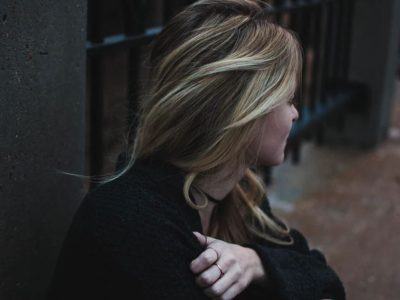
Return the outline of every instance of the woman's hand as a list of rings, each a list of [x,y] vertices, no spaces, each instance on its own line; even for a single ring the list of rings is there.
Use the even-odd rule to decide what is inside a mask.
[[[197,274],[196,283],[203,288],[206,295],[216,299],[232,299],[242,292],[252,281],[260,283],[265,279],[265,273],[259,257],[253,249],[247,248],[210,237],[194,232],[201,245],[207,248],[196,259],[191,262],[190,268],[193,273]]]

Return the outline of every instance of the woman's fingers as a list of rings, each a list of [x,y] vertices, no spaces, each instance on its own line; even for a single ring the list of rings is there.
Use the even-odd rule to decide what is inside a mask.
[[[199,241],[204,247],[208,247],[209,245],[213,244],[213,248],[211,246],[203,251],[196,259],[192,261],[190,265],[190,269],[196,274],[201,272],[208,268],[213,264],[219,259],[219,251],[217,250],[223,243],[223,242],[207,236],[201,234],[197,232],[193,232],[196,237]]]
[[[221,276],[221,272],[220,271],[217,267],[216,265],[213,265],[205,271],[198,275],[195,280],[197,285],[198,285],[203,288],[208,287],[215,283]]]
[[[190,267],[191,271],[196,274],[201,272],[208,268],[215,263],[218,259],[218,255],[216,251],[212,248],[208,248],[200,254],[196,259],[191,262]]]
[[[193,231],[193,233],[196,237],[202,246],[206,247],[207,246],[213,242],[217,240],[217,239],[207,236],[195,231]]]
[[[213,298],[220,300],[230,300],[235,298],[238,294],[242,292],[244,288],[240,282],[236,282],[232,285],[225,291],[221,294]]]
[[[190,268],[193,273],[197,274],[196,282],[200,287],[204,288],[204,292],[209,296],[216,299],[232,299],[242,292],[249,284],[253,280],[254,266],[250,259],[246,248],[220,240],[203,235],[197,232],[193,232],[200,243],[205,249],[196,259],[191,262]]]
[[[205,294],[210,297],[220,297],[226,293],[232,288],[230,287],[237,285],[237,282],[240,276],[239,272],[233,268],[228,271],[228,272],[218,279],[210,286],[204,290]],[[230,298],[231,299],[234,297]]]
[[[207,237],[198,232],[193,232],[193,233],[196,237],[200,243],[201,245],[205,247],[207,244]]]

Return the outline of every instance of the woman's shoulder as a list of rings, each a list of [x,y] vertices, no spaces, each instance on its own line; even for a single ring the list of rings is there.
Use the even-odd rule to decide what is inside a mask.
[[[77,232],[84,231],[86,236],[92,236],[103,245],[108,245],[113,248],[120,247],[129,236],[133,239],[137,238],[140,239],[147,234],[154,236],[163,234],[176,228],[182,228],[185,222],[178,206],[175,201],[166,195],[164,191],[156,186],[152,180],[144,177],[142,173],[136,170],[132,170],[127,173],[109,182],[99,185],[87,193],[75,215],[72,226]]]
[[[171,201],[168,196],[168,192],[162,190],[152,178],[147,177],[145,173],[140,168],[134,168],[114,180],[102,184],[96,187],[92,191],[88,192],[83,201],[91,203],[96,211],[97,218],[104,222],[104,218],[112,218],[135,217],[135,220],[139,221],[141,217],[147,214],[156,214],[159,216],[167,211],[175,208],[175,201]]]

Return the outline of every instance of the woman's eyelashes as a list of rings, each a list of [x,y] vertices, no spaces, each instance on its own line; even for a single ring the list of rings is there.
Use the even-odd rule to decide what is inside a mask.
[[[299,104],[298,98],[296,97],[292,97],[288,102],[288,103],[291,107],[292,105],[296,107],[297,108]]]

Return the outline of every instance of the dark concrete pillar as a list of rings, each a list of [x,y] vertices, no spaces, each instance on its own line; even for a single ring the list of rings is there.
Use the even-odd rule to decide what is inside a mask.
[[[42,0],[2,0],[0,7],[0,300],[43,299],[44,292],[49,282],[60,246],[72,216],[82,197],[82,183],[75,178],[58,174],[57,170],[83,174],[84,158],[85,56],[86,24],[86,0],[55,1]]]
[[[400,33],[400,1],[396,0],[356,0],[355,11],[353,22],[353,35],[351,53],[351,60],[349,76],[351,80],[359,81],[367,84],[370,89],[370,104],[366,113],[358,115],[351,116],[348,120],[352,132],[351,137],[362,145],[369,146],[373,146],[377,145],[385,139],[387,134],[390,121],[391,110],[393,102],[394,85],[396,77],[396,71],[398,63],[398,48]]]

